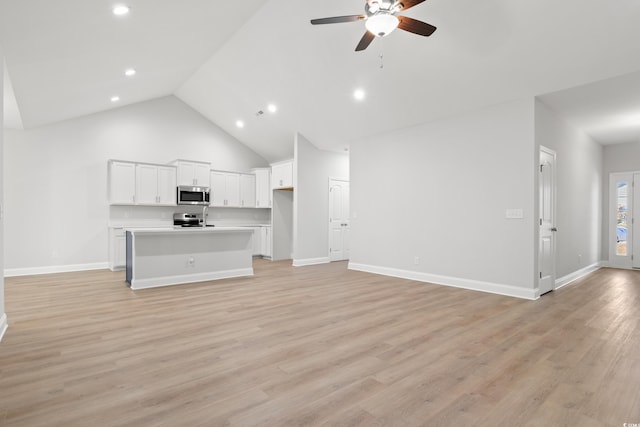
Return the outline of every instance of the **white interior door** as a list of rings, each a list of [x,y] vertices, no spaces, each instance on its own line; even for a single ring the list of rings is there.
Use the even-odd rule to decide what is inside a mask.
[[[331,261],[349,260],[349,235],[350,231],[349,210],[349,182],[344,180],[330,179],[329,188],[329,256]]]
[[[542,147],[540,153],[540,161],[539,194],[540,200],[539,207],[540,211],[539,228],[539,281],[538,286],[540,295],[553,290],[555,287],[555,233],[557,230],[555,224],[555,152]]]

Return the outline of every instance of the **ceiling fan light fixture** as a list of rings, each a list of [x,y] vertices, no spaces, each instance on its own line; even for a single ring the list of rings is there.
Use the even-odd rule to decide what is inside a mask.
[[[379,13],[370,17],[366,20],[365,25],[368,31],[375,35],[379,37],[383,37],[387,35],[393,31],[399,24],[399,19],[395,15],[388,13]]]

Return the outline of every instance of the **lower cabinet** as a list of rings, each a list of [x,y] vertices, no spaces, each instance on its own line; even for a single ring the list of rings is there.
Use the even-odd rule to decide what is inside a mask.
[[[257,226],[255,227],[250,227],[254,230],[253,237],[253,256],[259,256],[267,258],[271,258],[271,226]]]
[[[271,249],[271,226],[261,226],[261,256],[271,258],[272,254]]]
[[[252,255],[255,256],[261,256],[262,254],[262,239],[261,228],[263,227],[250,227],[253,229],[252,244]]]
[[[113,271],[124,270],[126,266],[126,237],[124,228],[109,228],[109,268]]]

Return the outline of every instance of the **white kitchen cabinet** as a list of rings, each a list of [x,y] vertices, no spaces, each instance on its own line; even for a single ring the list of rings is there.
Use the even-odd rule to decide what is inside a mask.
[[[293,188],[293,160],[288,160],[290,161],[286,161],[272,164],[272,189],[289,189]]]
[[[110,228],[109,233],[109,267],[112,271],[123,270],[126,265],[126,238],[124,228]]]
[[[261,226],[261,237],[260,241],[261,245],[260,254],[264,257],[271,258],[272,254],[271,249],[271,226]]]
[[[262,168],[260,169],[254,169],[253,172],[255,176],[256,202],[255,206],[258,208],[270,208],[272,204],[271,199],[271,173],[270,169],[266,168]]]
[[[108,163],[108,195],[109,203],[113,205],[128,205],[135,204],[136,200],[135,176],[136,168],[136,163],[111,160]]]
[[[171,163],[177,167],[177,185],[197,186],[206,187],[210,187],[210,163],[182,160],[177,160]]]
[[[256,207],[256,180],[255,175],[251,174],[239,174],[239,207]]]
[[[254,230],[252,237],[252,255],[254,256],[258,256],[262,255],[262,227],[250,227]]]
[[[136,164],[136,204],[141,205],[171,206],[176,205],[176,167],[172,166],[145,164]]]
[[[240,174],[236,173],[219,171],[211,171],[210,174],[211,189],[210,200],[210,206],[223,207],[236,207],[240,206]]]

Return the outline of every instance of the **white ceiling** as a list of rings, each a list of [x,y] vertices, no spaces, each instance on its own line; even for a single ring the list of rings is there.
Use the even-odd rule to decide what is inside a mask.
[[[321,149],[343,149],[353,140],[517,98],[543,95],[542,100],[587,130],[601,143],[623,142],[638,137],[604,125],[594,125],[608,115],[619,117],[639,114],[640,95],[629,89],[639,86],[640,0],[535,0],[429,0],[407,11],[405,15],[437,25],[438,29],[429,39],[397,30],[384,39],[376,39],[365,52],[353,52],[365,29],[362,22],[312,26],[309,19],[363,13],[364,0],[245,0],[238,2],[203,0],[172,2],[164,0],[124,0],[133,8],[129,17],[115,18],[110,12],[112,0],[0,0],[0,37],[23,126],[32,127],[116,107],[108,99],[117,92],[122,99],[118,105],[174,94],[271,162],[292,156],[294,132],[298,131]],[[352,93],[358,86],[368,93],[364,102],[354,101]],[[135,67],[139,73],[130,80],[121,75],[126,67]],[[271,101],[279,106],[276,115],[265,111]],[[234,126],[237,119],[246,121],[243,130]],[[592,86],[586,84],[621,76]]]

